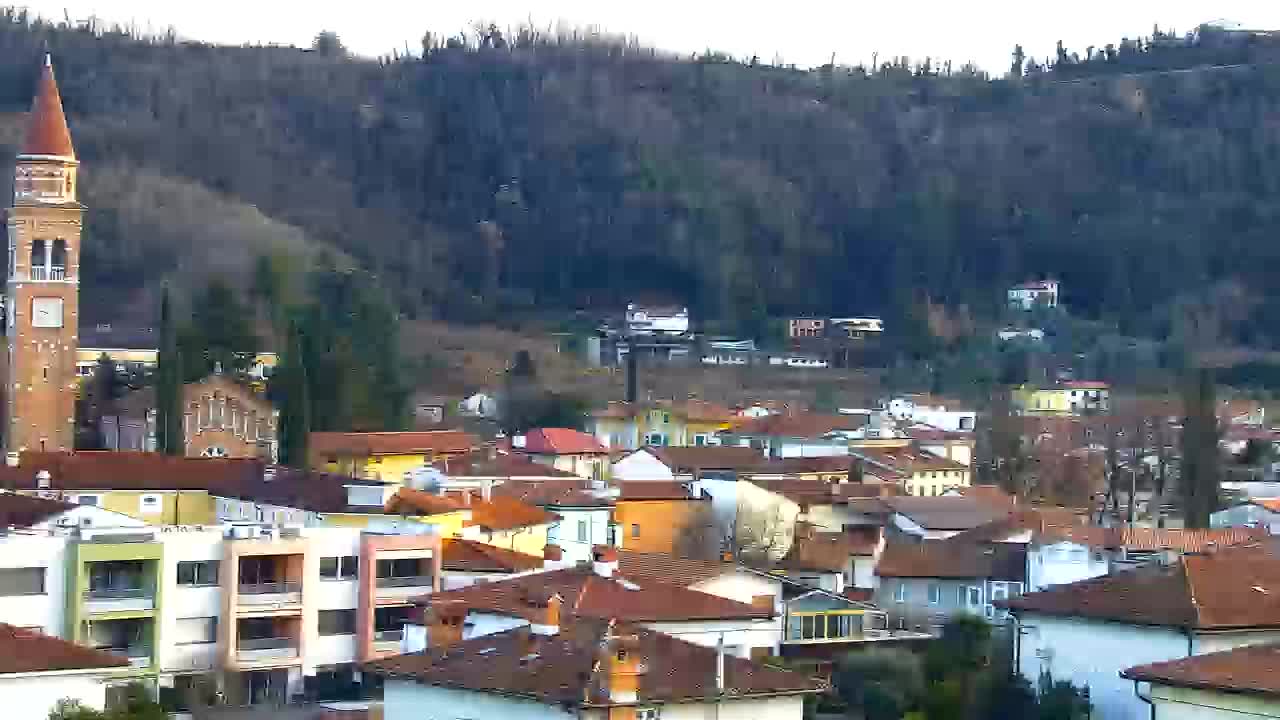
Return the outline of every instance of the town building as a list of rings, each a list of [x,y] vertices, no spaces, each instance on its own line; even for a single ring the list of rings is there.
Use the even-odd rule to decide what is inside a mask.
[[[849,439],[858,436],[867,423],[866,418],[852,415],[808,413],[770,415],[765,417],[742,419],[720,434],[721,445],[754,448],[767,458],[811,457],[849,454]]]
[[[394,432],[312,432],[307,443],[310,467],[357,478],[380,479],[392,482],[401,482],[406,473],[439,460],[470,452],[479,445],[479,441],[468,433],[458,430],[435,430],[429,431]]]
[[[1247,500],[1215,512],[1210,517],[1210,523],[1212,528],[1230,528],[1235,527],[1262,528],[1272,535],[1280,534],[1280,498],[1260,498]]]
[[[975,428],[977,412],[972,410],[962,410],[958,401],[922,394],[893,397],[883,405],[886,413],[896,422],[903,425],[918,424],[934,427],[947,432],[972,432]]]
[[[1042,280],[1022,283],[1009,288],[1007,292],[1007,302],[1010,307],[1026,311],[1036,308],[1057,308],[1059,304],[1060,283],[1056,280]]]
[[[971,470],[966,464],[908,446],[887,447],[857,447],[849,450],[859,464],[864,477],[871,476],[882,482],[901,485],[908,495],[936,497],[949,490],[966,487],[971,484]]]
[[[544,567],[544,558],[502,548],[477,541],[458,538],[443,538],[442,543],[442,568],[443,576],[442,589],[451,590],[474,584],[504,579],[515,574],[538,570]],[[550,554],[559,559],[559,547],[549,544],[544,549],[544,555]]]
[[[50,59],[47,55],[37,83],[28,127],[16,159],[12,204],[6,213],[8,232],[8,279],[5,292],[6,324],[9,352],[6,369],[4,441],[6,452],[72,450],[75,436],[76,356],[79,320],[80,245],[84,208],[77,200],[79,168]]]
[[[1133,681],[1135,695],[1151,705],[1150,720],[1175,720],[1179,718],[1197,718],[1205,720],[1233,720],[1241,717],[1280,718],[1280,645],[1264,644],[1132,667],[1121,672],[1124,678]]]
[[[958,614],[968,614],[1000,623],[1007,617],[1006,611],[993,603],[1022,594],[1025,557],[1022,549],[1006,545],[986,546],[954,542],[899,542],[886,544],[875,570],[879,582],[874,594],[875,603],[890,614],[890,627],[937,634],[948,619]]]
[[[593,413],[589,421],[589,431],[603,445],[610,449],[633,450],[647,446],[665,446],[680,447],[718,444],[717,433],[727,428],[734,419],[734,414],[730,409],[716,404],[698,400],[675,401],[659,400],[651,402],[611,402],[603,409]]]
[[[727,653],[723,648],[702,646],[630,623],[566,616],[567,601],[555,594],[530,596],[526,601],[533,624],[459,641],[442,618],[439,635],[446,641],[434,644],[425,652],[396,657],[367,665],[367,670],[384,678],[384,717],[388,720],[471,717],[538,718],[544,720],[654,720],[660,717],[672,720],[713,717],[765,720],[802,720],[806,696],[820,692],[825,685],[802,674],[759,664]]]
[[[80,328],[79,345],[76,354],[77,374],[82,382],[93,376],[103,356],[112,362],[118,374],[142,375],[155,370],[159,359],[159,335],[154,327],[123,327],[113,323],[99,323]],[[263,391],[279,362],[278,354],[271,352],[256,352],[248,360],[248,367],[241,379],[245,381],[256,391]]]
[[[111,672],[127,665],[128,661],[118,656],[49,636],[39,631],[0,622],[0,696],[4,700],[5,712],[17,718],[46,718],[60,700],[70,700],[94,710],[102,710],[106,704],[107,678]]]
[[[662,306],[646,306],[629,302],[625,314],[625,325],[627,333],[636,335],[681,336],[687,335],[691,329],[688,307]]]
[[[602,480],[608,478],[609,464],[608,450],[590,434],[568,428],[537,428],[511,438],[512,452],[523,455],[534,462],[546,465],[587,479]]]
[[[1042,387],[1026,385],[1014,389],[1011,393],[1011,404],[1016,411],[1028,415],[1074,415],[1107,413],[1110,409],[1110,389],[1108,383],[1092,381],[1066,381],[1050,387]]]
[[[793,339],[811,338],[815,339],[825,337],[827,320],[822,318],[801,317],[803,318],[789,318],[788,323],[788,338]]]
[[[539,507],[559,518],[548,528],[546,544],[556,546],[564,561],[571,563],[591,562],[593,547],[601,545],[618,546],[621,540],[614,521],[615,503],[619,493],[616,487],[604,486],[603,482],[575,478],[534,481],[509,481],[493,487],[492,494],[514,499],[527,505]]]
[[[619,481],[689,481],[713,478],[733,480],[760,466],[762,461],[759,451],[749,447],[704,445],[695,447],[657,446],[644,447],[627,454],[617,460],[612,467],[612,477]]]
[[[1266,542],[1198,555],[1187,555],[1172,564],[1153,563],[1139,568],[1054,587],[1004,602],[1015,616],[1019,629],[1015,654],[1020,673],[1034,683],[1045,673],[1078,686],[1088,686],[1095,717],[1101,720],[1136,720],[1150,716],[1151,708],[1120,673],[1135,666],[1205,654],[1280,640],[1280,599],[1268,589],[1280,586],[1280,563]]]
[[[686,483],[672,482],[635,481],[619,483],[612,519],[618,530],[618,542],[613,544],[639,552],[656,553],[698,557],[719,553],[723,539],[716,525],[709,495],[694,491]]]

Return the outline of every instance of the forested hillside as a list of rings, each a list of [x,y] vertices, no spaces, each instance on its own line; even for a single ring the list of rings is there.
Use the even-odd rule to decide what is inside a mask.
[[[896,61],[875,70],[836,67],[801,71],[715,57],[677,58],[612,40],[482,32],[468,38],[425,38],[420,56],[380,61],[347,58],[330,36],[315,49],[214,47],[167,40],[142,41],[96,28],[58,28],[11,13],[0,20],[0,110],[25,110],[42,48],[52,51],[80,157],[91,215],[86,250],[87,294],[99,293],[98,312],[139,282],[153,288],[166,273],[248,270],[256,254],[335,249],[378,274],[405,312],[466,320],[492,318],[511,308],[606,307],[640,295],[684,300],[723,329],[755,332],[766,315],[796,312],[898,314],[922,300],[994,315],[1006,284],[1035,276],[1058,275],[1073,310],[1156,332],[1170,302],[1199,295],[1241,298],[1232,332],[1248,343],[1280,341],[1280,303],[1266,298],[1280,254],[1280,71],[1280,48],[1266,38],[1194,44],[1162,36],[1094,51],[1063,49],[1058,58],[1000,80],[952,67]],[[20,124],[13,114],[0,129],[11,143]],[[1206,65],[1236,65],[1227,69],[1157,72]]]

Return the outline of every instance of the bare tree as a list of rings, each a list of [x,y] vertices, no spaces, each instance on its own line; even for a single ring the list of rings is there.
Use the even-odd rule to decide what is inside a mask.
[[[794,529],[784,516],[781,503],[775,502],[761,507],[739,506],[736,523],[733,529],[733,542],[735,555],[745,563],[764,567],[771,565],[789,550],[794,534]]]

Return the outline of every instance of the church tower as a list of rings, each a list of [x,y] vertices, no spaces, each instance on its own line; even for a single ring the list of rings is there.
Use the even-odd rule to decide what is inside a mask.
[[[5,391],[4,443],[6,452],[73,450],[78,336],[78,286],[83,207],[76,200],[78,166],[50,58],[46,55],[22,148],[16,159],[12,205],[5,214],[8,237],[8,270],[5,299],[8,364]]]

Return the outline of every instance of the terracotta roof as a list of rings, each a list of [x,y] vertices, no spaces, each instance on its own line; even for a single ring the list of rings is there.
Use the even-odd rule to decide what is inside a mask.
[[[444,571],[498,573],[512,573],[540,569],[543,565],[543,558],[471,540],[455,538],[444,538],[442,548],[442,567]]]
[[[689,473],[705,470],[734,470],[741,471],[755,468],[764,461],[760,450],[747,447],[717,446],[688,446],[682,447],[652,446],[644,449],[664,463],[675,473]]]
[[[994,507],[986,502],[963,496],[896,496],[867,499],[852,499],[847,502],[851,509],[873,515],[900,514],[926,530],[937,531],[962,531],[972,529],[1008,515],[1008,510]]]
[[[24,156],[53,156],[69,158],[75,158],[71,137],[63,109],[52,65],[46,61],[37,84],[36,93],[29,119],[29,123],[20,154]]]
[[[0,494],[0,528],[28,528],[61,513],[71,509],[76,506],[64,502],[6,492]]]
[[[641,581],[657,581],[687,587],[701,583],[741,569],[736,563],[713,560],[703,560],[680,557],[661,553],[644,553],[619,549],[619,572],[625,577]]]
[[[850,470],[853,458],[847,455],[835,456],[801,457],[764,460],[748,471],[748,475],[774,474],[787,475],[814,474],[818,473],[847,474]]]
[[[967,487],[959,488],[958,491],[962,496],[989,502],[999,507],[1009,507],[1017,504],[1017,497],[1006,492],[998,486],[975,484]]]
[[[592,488],[591,481],[575,476],[574,479],[558,479],[535,481],[506,481],[492,487],[492,496],[508,497],[530,505],[542,507],[611,507],[614,503],[614,498],[606,491],[597,491]]]
[[[1272,512],[1276,512],[1280,513],[1280,498],[1268,498],[1266,499],[1256,499],[1251,502],[1254,504],[1260,506]]]
[[[878,547],[880,528],[868,528],[867,531],[843,532],[816,532],[807,537],[797,537],[793,542],[791,547],[778,563],[779,567],[790,570],[814,570],[830,572],[842,572],[849,567],[850,558],[856,555],[872,555]]]
[[[855,431],[867,425],[866,417],[849,415],[832,415],[813,413],[801,413],[790,415],[771,415],[763,417],[740,420],[732,430],[733,434],[790,437],[816,438],[840,431]]]
[[[832,483],[819,479],[785,478],[771,479],[753,478],[746,482],[786,498],[802,506],[844,504],[855,499],[878,498],[901,494],[902,489],[893,484],[870,483]]]
[[[685,483],[675,482],[652,481],[631,481],[617,483],[620,492],[618,497],[618,501],[694,500],[709,499],[696,496]]]
[[[1252,543],[1267,536],[1265,528],[1187,529],[1159,529],[1135,527],[1104,528],[1085,524],[1084,519],[1071,510],[1060,508],[1024,508],[1014,512],[1007,517],[952,537],[952,541],[1002,542],[1023,535],[1027,542],[1044,543],[1071,542],[1098,548],[1138,551],[1153,551],[1170,550],[1182,553],[1198,553],[1208,550]]]
[[[436,461],[432,465],[452,478],[573,478],[577,476],[572,473],[560,470],[546,464],[535,462],[520,454],[497,453],[491,458],[486,451],[471,451]]]
[[[1026,537],[1026,543],[1057,533],[1069,533],[1076,529],[1085,530],[1086,519],[1067,509],[1053,508],[1019,507],[1011,509],[1010,514],[952,536],[949,540],[956,542],[973,542],[988,543],[1005,542]]]
[[[30,630],[0,623],[0,674],[25,673],[116,668],[129,665],[127,659]]]
[[[481,527],[488,530],[505,530],[551,524],[560,519],[559,515],[509,497],[501,496],[492,496],[488,502],[473,496],[470,502],[471,520],[467,524]]]
[[[430,604],[459,602],[474,611],[521,616],[525,609],[524,595],[530,590],[558,593],[564,601],[563,613],[569,616],[603,619],[614,618],[631,622],[652,622],[760,618],[773,617],[772,609],[762,609],[659,580],[628,578],[620,574],[610,577],[597,576],[590,567],[575,567],[496,581],[434,594],[428,597]]]
[[[309,434],[309,454],[320,457],[364,457],[378,455],[387,455],[441,453],[463,453],[479,445],[477,438],[460,430],[433,430],[429,431],[397,432],[313,432]]]
[[[594,454],[607,454],[608,450],[594,436],[577,430],[566,428],[539,428],[525,432],[525,446],[517,449],[523,452],[533,454],[558,455]]]
[[[458,689],[520,697],[563,708],[610,706],[607,653],[614,652],[615,636],[625,636],[631,651],[643,661],[637,695],[628,705],[638,703],[718,702],[721,696],[716,687],[716,650],[683,641],[668,635],[618,623],[579,620],[562,626],[558,635],[536,636],[522,628],[475,638],[450,646],[447,650],[403,655],[365,664],[364,669],[380,675]],[[811,693],[824,689],[820,682],[797,673],[730,656],[724,658],[724,693],[735,698]]]
[[[1006,601],[1011,609],[1053,615],[1081,617],[1137,624],[1203,629],[1221,629],[1280,626],[1280,561],[1264,543],[1223,549],[1208,555],[1187,555],[1171,566],[1150,565],[1133,570],[1054,587]]]
[[[1120,672],[1124,678],[1170,686],[1238,693],[1280,695],[1280,644],[1263,644],[1236,648],[1231,650],[1136,666]]]
[[[934,471],[963,471],[969,469],[965,465],[933,453],[907,446],[889,448],[883,447],[862,447],[850,449],[854,457],[860,458],[874,466],[889,469],[904,477],[908,477],[917,472]]]
[[[1004,545],[983,545],[964,543],[926,541],[917,543],[905,542],[891,542],[886,545],[876,567],[876,574],[881,577],[964,578],[988,578],[1002,580],[1021,581],[1025,574],[1025,549]]]

